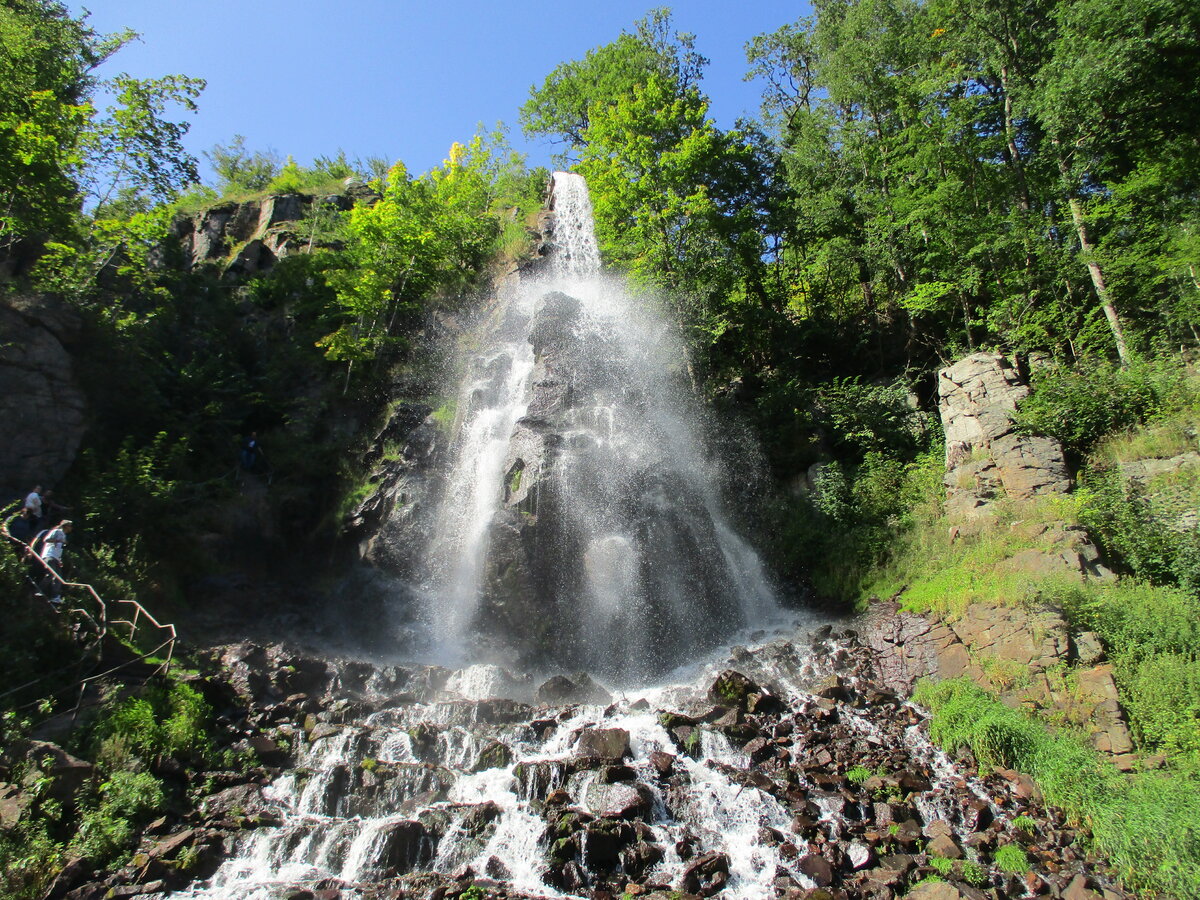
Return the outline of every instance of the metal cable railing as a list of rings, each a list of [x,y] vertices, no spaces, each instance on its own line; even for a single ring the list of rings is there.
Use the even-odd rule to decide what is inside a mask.
[[[157,631],[161,641],[151,654],[166,647],[166,657],[160,668],[163,673],[168,672],[171,666],[177,633],[174,625],[160,623],[139,601],[119,598],[112,604],[122,610],[126,607],[132,607],[131,618],[109,619],[109,605],[90,584],[66,581],[60,573],[34,552],[31,546],[9,532],[8,522],[15,510],[19,508],[19,504],[12,504],[0,513],[0,533],[19,548],[22,558],[36,560],[41,569],[55,580],[62,589],[71,588],[83,591],[93,600],[100,612],[96,622],[100,640],[106,635],[109,625],[126,625],[129,629],[129,639],[133,640],[143,617]]]

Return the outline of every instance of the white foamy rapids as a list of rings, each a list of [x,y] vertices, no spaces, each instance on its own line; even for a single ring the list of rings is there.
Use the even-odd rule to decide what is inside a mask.
[[[676,843],[687,837],[695,843],[697,855],[716,851],[728,854],[730,880],[721,895],[732,900],[753,900],[774,894],[772,884],[781,869],[806,888],[816,885],[779,853],[776,847],[760,842],[763,827],[787,831],[793,817],[776,799],[754,787],[736,784],[713,763],[742,767],[749,761],[721,735],[704,729],[701,737],[702,761],[681,754],[675,758],[675,766],[684,768],[689,782],[685,798],[676,798],[672,816],[667,814],[661,795],[655,805],[658,821],[650,823],[657,842],[667,851],[664,860],[650,874],[650,880],[661,880],[680,888],[685,864],[675,852]],[[645,713],[611,717],[598,724],[606,728],[622,728],[629,732],[634,767],[649,780],[653,767],[649,757],[654,750],[675,754],[676,748],[655,714]]]
[[[801,886],[812,884],[770,841],[762,841],[763,828],[787,831],[792,816],[774,797],[743,783],[749,759],[722,734],[701,727],[699,760],[680,754],[655,712],[615,711],[598,706],[574,706],[543,739],[527,722],[500,724],[472,723],[475,710],[488,705],[448,701],[429,704],[409,703],[374,713],[360,725],[345,726],[303,747],[298,769],[276,779],[263,794],[282,816],[283,824],[250,832],[209,883],[176,896],[212,900],[276,900],[285,887],[314,884],[330,877],[364,884],[385,876],[403,851],[406,869],[452,873],[468,865],[477,872],[497,871],[513,890],[536,896],[562,896],[542,881],[548,867],[546,823],[531,800],[565,787],[575,805],[586,808],[594,771],[580,771],[568,777],[580,732],[588,728],[623,729],[629,734],[632,767],[655,798],[646,822],[665,855],[647,879],[681,888],[686,863],[674,848],[685,840],[697,855],[720,851],[729,857],[729,881],[722,896],[743,900],[769,895],[778,872],[786,872]],[[682,787],[666,801],[651,756],[656,750],[673,755]],[[481,752],[498,740],[513,753],[507,765],[476,771]],[[450,680],[464,690],[482,680],[498,680],[495,672],[479,667],[454,673]],[[649,693],[695,697],[708,678],[705,674],[695,683],[661,688]],[[408,829],[421,835],[419,842],[398,851],[395,834]]]

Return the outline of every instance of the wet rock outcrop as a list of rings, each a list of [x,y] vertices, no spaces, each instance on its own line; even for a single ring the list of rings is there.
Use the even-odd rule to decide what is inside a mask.
[[[422,536],[426,531],[430,514],[430,497],[435,477],[434,466],[445,444],[444,435],[432,417],[433,409],[426,404],[405,402],[396,405],[386,424],[376,436],[365,458],[374,465],[366,480],[372,491],[347,515],[343,523],[343,532],[358,542],[360,556],[372,565],[402,577],[411,576],[423,547]]]
[[[549,706],[452,694],[449,686],[479,683],[462,672],[317,659],[283,648],[242,644],[221,651],[233,690],[253,702],[243,727],[269,723],[293,739],[286,765],[231,785],[210,773],[214,793],[186,820],[165,819],[148,835],[127,868],[74,888],[77,897],[130,896],[211,884],[237,896],[265,889],[282,898],[358,895],[383,898],[482,895],[512,899],[543,895],[548,888],[583,896],[685,898],[723,896],[891,900],[909,893],[929,895],[929,875],[942,877],[936,898],[1003,898],[1091,891],[1124,900],[1104,862],[1089,853],[1078,829],[1043,804],[1028,779],[1006,770],[983,775],[963,753],[954,767],[927,742],[922,714],[870,678],[871,651],[854,636],[823,629],[807,639],[777,640],[757,649],[735,648],[719,674],[670,689],[668,700],[621,700],[605,706]],[[996,862],[1002,847],[1018,848],[1027,870],[1015,873]]]
[[[513,646],[527,659],[551,659],[565,665],[603,666],[617,659],[626,671],[673,664],[679,642],[685,639],[688,653],[716,644],[739,623],[735,588],[724,560],[708,496],[657,447],[634,451],[624,430],[669,427],[642,394],[648,388],[637,382],[620,337],[586,314],[579,299],[551,290],[538,301],[528,332],[535,356],[525,414],[515,425],[505,459],[502,504],[490,527],[479,618],[480,630]]]
[[[61,478],[73,463],[87,424],[87,399],[75,375],[70,349],[80,338],[82,325],[78,316],[63,303],[39,296],[14,296],[0,301],[0,421],[5,422],[5,438],[0,444],[0,489],[7,494],[24,496],[36,483],[48,487]]]

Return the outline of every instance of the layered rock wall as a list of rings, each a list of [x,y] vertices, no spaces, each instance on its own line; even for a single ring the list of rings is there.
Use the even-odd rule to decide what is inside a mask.
[[[1067,493],[1072,485],[1061,446],[1054,438],[1017,434],[1012,415],[1031,389],[1012,362],[1000,355],[980,352],[967,357],[938,373],[939,410],[946,436],[946,512],[952,519],[968,521],[992,513],[992,505],[1000,496],[1020,501],[1040,496]]]
[[[1112,755],[1118,764],[1130,768],[1134,763],[1132,738],[1119,702],[1111,665],[1104,662],[1100,641],[1093,632],[1071,630],[1060,612],[1050,608],[1027,609],[971,604],[958,619],[940,621],[904,610],[893,602],[876,604],[862,622],[860,638],[874,652],[873,667],[880,683],[901,694],[909,694],[918,678],[944,679],[966,677],[1001,696],[1010,705],[1046,712],[1054,719],[1082,728],[1097,749]]]
[[[358,202],[374,202],[378,195],[363,185],[350,185],[345,193],[320,196],[301,194],[281,194],[254,200],[220,203],[195,214],[178,216],[171,224],[171,233],[182,247],[185,270],[190,270],[205,263],[220,262],[229,275],[247,275],[270,269],[278,259],[306,249],[311,238],[297,234],[295,224],[320,207],[332,213],[349,210]]]
[[[970,531],[996,526],[1002,502],[1018,515],[1022,507],[1043,498],[1066,494],[1073,487],[1060,442],[1050,437],[1018,433],[1013,416],[1019,404],[1031,391],[1017,367],[1003,355],[979,352],[965,358],[938,373],[939,410],[946,438],[945,513],[957,530]],[[1000,571],[1027,573],[1034,576],[1061,575],[1077,578],[1106,578],[1112,575],[1101,563],[1099,553],[1082,528],[1063,522],[1043,522],[1040,514],[1018,519],[1010,527],[1028,546],[999,564]]]

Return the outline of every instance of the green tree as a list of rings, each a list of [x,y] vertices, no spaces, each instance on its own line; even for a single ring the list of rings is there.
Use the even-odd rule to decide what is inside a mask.
[[[104,37],[70,14],[63,4],[50,0],[10,0],[0,7],[0,257],[11,252],[18,241],[38,235],[58,232],[68,228],[82,201],[77,181],[85,160],[85,136],[94,112],[89,101],[98,84],[91,72],[134,36],[130,32]]]
[[[346,361],[348,379],[354,363],[373,359],[384,346],[397,340],[394,331],[398,318],[413,312],[440,293],[453,294],[470,288],[483,273],[499,232],[499,223],[491,211],[493,184],[488,171],[494,162],[489,147],[478,137],[467,146],[455,143],[444,166],[414,180],[400,161],[390,169],[378,203],[354,207],[347,219],[348,244],[338,267],[327,276],[337,295],[337,328],[318,342],[330,360]]]
[[[264,189],[281,172],[282,162],[278,153],[274,150],[249,152],[245,145],[245,136],[235,135],[229,144],[217,144],[203,154],[209,161],[218,179],[217,190],[223,195],[238,192],[252,192]]]
[[[656,76],[684,90],[697,85],[707,60],[694,50],[694,34],[671,31],[670,9],[658,7],[636,23],[634,33],[623,33],[614,41],[588,51],[582,59],[559,64],[539,88],[531,86],[530,97],[520,110],[520,121],[526,134],[548,136],[567,145],[569,150],[578,151],[588,144],[587,132],[594,108],[612,104]]]
[[[749,239],[751,260],[760,251],[757,233],[738,217],[753,218],[742,187],[754,163],[753,153],[737,133],[722,134],[707,117],[708,101],[694,88],[683,88],[656,75],[610,104],[594,105],[578,170],[587,178],[593,198],[597,232],[608,263],[628,270],[640,282],[666,287],[689,325],[709,329],[718,328],[713,304],[733,288],[742,262],[737,253],[738,237]]]

